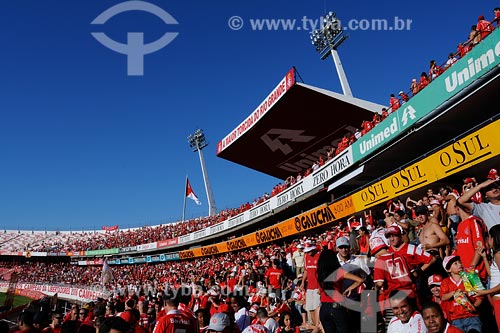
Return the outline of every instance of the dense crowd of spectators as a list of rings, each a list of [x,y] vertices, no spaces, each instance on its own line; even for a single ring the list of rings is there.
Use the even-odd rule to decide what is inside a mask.
[[[318,332],[322,325],[321,312],[328,299],[323,299],[315,306],[305,304],[315,298],[308,290],[321,288],[321,284],[312,287],[315,277],[321,281],[322,255],[335,254],[327,260],[337,262],[342,267],[343,281],[353,280],[356,289],[342,283],[339,295],[349,295],[352,302],[360,302],[360,293],[364,290],[376,290],[382,311],[378,317],[379,331],[390,330],[395,318],[406,321],[396,303],[402,302],[416,311],[431,300],[437,303],[446,319],[464,330],[463,318],[473,322],[473,327],[493,332],[497,330],[493,310],[497,295],[489,301],[488,294],[496,295],[500,282],[493,279],[498,272],[495,262],[500,245],[500,218],[498,214],[487,214],[491,210],[500,211],[500,178],[496,170],[492,168],[484,181],[477,183],[474,177],[466,177],[462,184],[429,188],[422,197],[414,199],[408,197],[404,203],[398,198],[388,201],[383,211],[368,212],[361,216],[342,221],[318,233],[279,243],[185,261],[174,261],[155,264],[112,266],[113,279],[105,286],[113,297],[127,297],[137,295],[154,303],[160,295],[184,286],[195,289],[198,293],[187,305],[194,311],[207,307],[211,315],[228,310],[231,293],[244,293],[248,312],[252,303],[265,309],[271,319],[287,312],[295,313],[294,321],[296,325]],[[26,282],[101,286],[101,266],[80,266],[67,263],[44,263],[35,261],[21,265],[14,263],[0,263],[4,269],[19,267],[20,280]],[[473,275],[479,282],[472,291],[463,281],[465,273]],[[405,290],[405,297],[393,294],[395,290]],[[359,320],[341,300],[348,314]],[[421,316],[412,319],[424,322]]]

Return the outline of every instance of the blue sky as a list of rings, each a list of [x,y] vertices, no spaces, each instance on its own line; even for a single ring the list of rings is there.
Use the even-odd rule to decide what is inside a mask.
[[[354,96],[387,105],[390,93],[408,89],[411,79],[428,70],[429,59],[443,63],[459,42],[465,40],[478,15],[493,18],[492,10],[499,2],[489,0],[474,4],[468,1],[410,2],[392,1],[262,1],[149,1],[167,12],[178,21],[179,25],[167,25],[151,13],[131,11],[117,15],[100,27],[89,24],[103,11],[124,1],[82,0],[61,1],[49,0],[2,1],[0,72],[0,229],[75,230],[99,228],[104,225],[118,225],[122,228],[180,220],[182,213],[184,184],[186,173],[203,206],[197,206],[190,200],[187,204],[187,217],[207,215],[208,208],[198,156],[190,150],[186,137],[199,128],[203,128],[209,144],[204,153],[217,208],[236,207],[269,191],[279,180],[216,157],[216,143],[239,124],[271,91],[292,66],[296,67],[305,83],[338,92],[341,88],[331,59],[321,61],[310,43],[309,32],[304,29],[252,30],[250,19],[295,19],[298,27],[304,18],[317,19],[328,11],[335,11],[344,24],[352,20],[386,19],[392,25],[395,17],[412,20],[409,31],[348,31],[349,38],[339,51]],[[104,32],[112,39],[125,44],[127,32],[143,32],[146,44],[155,40],[167,32],[179,32],[178,36],[166,47],[144,57],[144,76],[127,76],[127,57],[103,46],[91,36],[91,32]],[[231,30],[227,21],[234,16],[242,17],[244,23],[240,30]]]

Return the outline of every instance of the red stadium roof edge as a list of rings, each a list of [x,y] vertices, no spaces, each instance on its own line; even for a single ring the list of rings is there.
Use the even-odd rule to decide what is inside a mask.
[[[335,146],[345,133],[352,132],[359,128],[363,120],[372,120],[374,112],[378,112],[385,106],[371,102],[300,83],[295,81],[295,70],[293,67],[257,108],[239,125],[217,144],[217,156],[281,179],[300,173],[311,166],[321,155],[326,156],[326,151],[329,146]]]

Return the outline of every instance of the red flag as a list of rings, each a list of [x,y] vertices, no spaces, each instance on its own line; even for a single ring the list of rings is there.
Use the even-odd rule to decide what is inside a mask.
[[[187,197],[195,201],[197,205],[201,205],[201,202],[196,195],[193,190],[188,179],[186,177],[186,197]]]

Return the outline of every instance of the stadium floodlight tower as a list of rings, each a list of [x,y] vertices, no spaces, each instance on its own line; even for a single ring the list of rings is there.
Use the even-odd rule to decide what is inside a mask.
[[[203,175],[206,192],[209,206],[209,216],[214,216],[217,212],[213,195],[211,188],[209,183],[208,176],[202,151],[202,149],[208,146],[208,144],[206,141],[205,136],[202,130],[198,129],[192,134],[188,136],[188,141],[193,152],[198,152]]]
[[[340,60],[337,49],[347,38],[347,36],[343,34],[343,30],[340,21],[336,18],[336,14],[330,11],[324,18],[322,27],[313,31],[310,35],[311,41],[317,51],[321,56],[322,60],[326,59],[331,54],[338,74],[343,92],[344,95],[352,97],[352,93]]]

